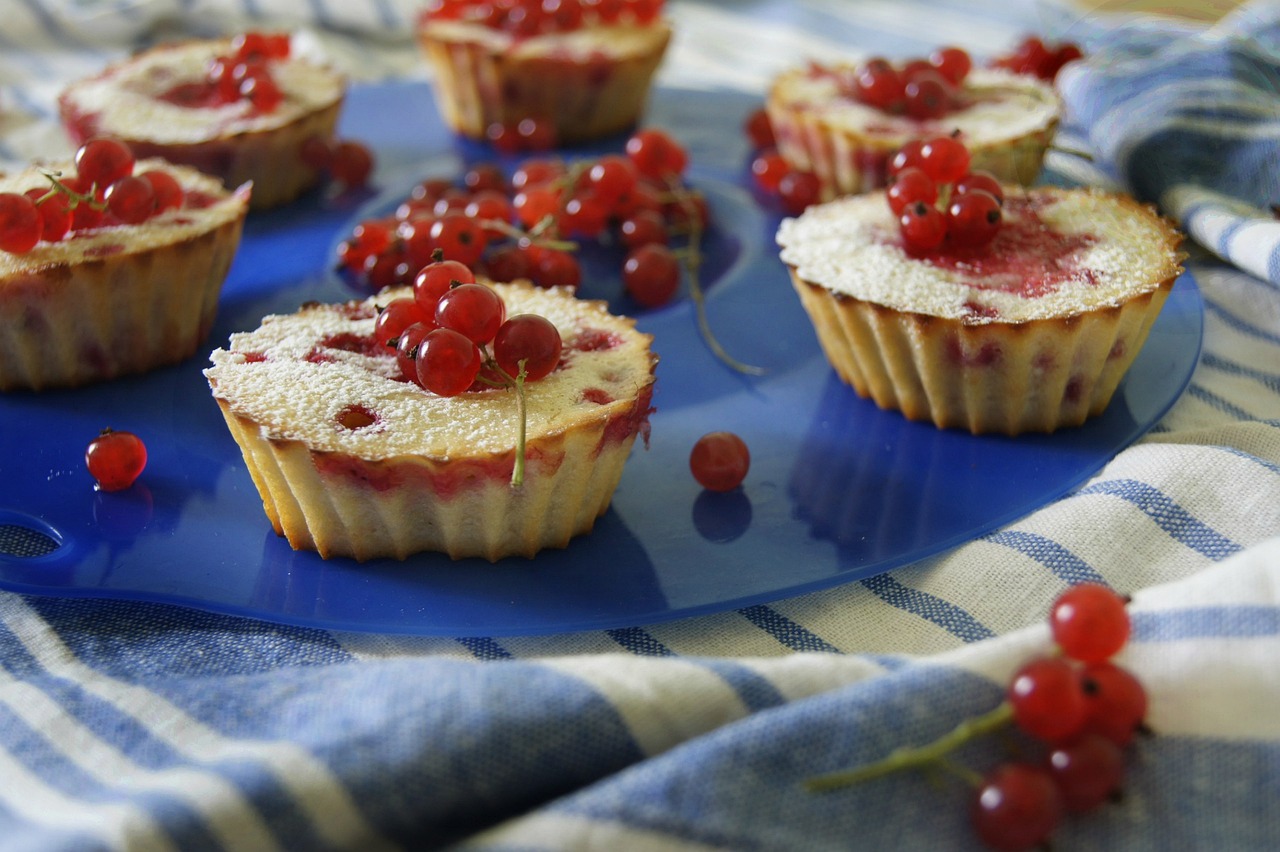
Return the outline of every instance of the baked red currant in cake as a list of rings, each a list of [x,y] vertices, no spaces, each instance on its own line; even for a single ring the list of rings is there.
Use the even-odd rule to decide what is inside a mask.
[[[520,0],[505,4],[473,0],[434,0],[422,14],[417,35],[431,65],[438,105],[446,122],[457,132],[513,150],[534,150],[587,141],[623,131],[635,125],[645,106],[652,81],[672,34],[671,26],[662,17],[663,0],[613,0],[609,2]]]
[[[81,147],[75,161],[32,168],[0,178],[0,390],[68,387],[145,371],[182,360],[194,353],[212,326],[222,285],[237,249],[248,204],[248,190],[228,192],[218,180],[192,169],[157,160],[135,161],[126,145],[101,138]]]
[[[267,316],[257,330],[233,335],[227,348],[214,351],[206,375],[275,528],[296,549],[316,550],[322,557],[403,558],[422,550],[493,560],[567,545],[572,537],[589,531],[610,502],[637,434],[646,436],[656,360],[650,350],[651,336],[636,331],[632,319],[609,314],[604,303],[577,299],[570,290],[474,281],[463,265],[446,260],[425,268],[413,287],[391,288],[366,301],[306,306],[293,315]]]
[[[956,48],[942,48],[927,58],[895,64],[879,57],[856,64],[815,64],[786,71],[773,80],[765,104],[779,152],[794,169],[816,174],[827,197],[866,191],[886,185],[894,154],[911,141],[956,132],[970,149],[975,167],[992,172],[1003,181],[1029,184],[1035,181],[1059,120],[1060,103],[1052,85],[1037,78],[1000,69],[974,68],[966,52]]]
[[[842,379],[882,408],[901,410],[908,418],[983,433],[1047,432],[1081,423],[1103,411],[1140,350],[1181,268],[1180,235],[1166,220],[1129,198],[1092,189],[993,187],[988,176],[954,173],[937,180],[925,171],[938,165],[928,160],[904,173],[910,189],[871,192],[823,203],[781,223],[777,237],[782,257],[827,357]]]
[[[58,105],[64,126],[76,144],[104,134],[125,141],[139,158],[156,157],[191,166],[221,179],[227,188],[253,183],[253,209],[274,207],[292,200],[319,181],[323,172],[303,150],[310,142],[331,140],[345,94],[345,79],[325,65],[294,55],[289,36],[248,32],[236,37],[162,45],[112,65],[95,76],[70,84],[59,96]]]

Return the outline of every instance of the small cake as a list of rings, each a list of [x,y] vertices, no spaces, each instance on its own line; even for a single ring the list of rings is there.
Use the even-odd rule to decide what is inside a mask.
[[[496,128],[517,128],[522,121],[533,120],[548,127],[555,144],[576,144],[624,131],[636,124],[646,104],[652,80],[672,35],[670,24],[660,18],[662,0],[623,0],[610,4],[580,4],[575,0],[565,0],[554,15],[542,11],[542,4],[526,0],[506,8],[475,0],[441,0],[430,6],[421,19],[418,38],[431,64],[438,105],[447,124],[460,134],[483,140]]]
[[[322,175],[301,153],[310,139],[331,140],[345,94],[345,81],[339,74],[317,63],[293,56],[286,37],[255,35],[257,40],[274,46],[261,53],[244,47],[245,38],[194,41],[160,46],[110,66],[97,75],[69,85],[59,96],[58,105],[63,124],[75,144],[104,134],[127,142],[137,157],[159,157],[174,163],[189,165],[219,178],[229,188],[253,183],[252,208],[262,209],[285,204],[316,184]]]
[[[322,557],[403,558],[420,551],[440,551],[454,558],[477,556],[492,560],[566,546],[572,537],[588,532],[608,507],[637,434],[647,434],[656,359],[650,352],[651,336],[636,331],[632,319],[609,314],[604,303],[577,299],[566,289],[545,290],[522,282],[492,285],[505,302],[507,316],[532,312],[547,318],[559,329],[564,345],[557,367],[539,380],[526,383],[526,468],[522,485],[511,484],[520,421],[514,389],[471,389],[453,396],[438,396],[405,379],[395,357],[374,334],[375,316],[393,300],[413,293],[411,288],[392,288],[362,302],[305,306],[296,314],[266,317],[258,330],[233,335],[228,348],[213,351],[207,378],[259,492],[272,525],[296,549],[316,550]]]
[[[799,217],[782,221],[777,237],[782,257],[826,355],[842,379],[882,408],[899,410],[909,418],[984,433],[1046,432],[1079,424],[1103,411],[1143,344],[1181,268],[1180,234],[1165,220],[1129,198],[1088,189],[1026,188],[1005,186],[1002,224],[989,243],[975,247],[940,246],[923,252],[906,246],[898,218],[879,191],[812,206]]]
[[[765,104],[780,153],[794,169],[815,173],[827,197],[864,192],[886,185],[890,158],[910,140],[957,132],[972,154],[975,169],[987,170],[1003,181],[1030,184],[1039,175],[1044,154],[1051,142],[1059,120],[1060,103],[1051,85],[1034,77],[1001,70],[976,68],[966,72],[956,85],[947,87],[944,100],[926,117],[915,117],[896,106],[887,110],[865,99],[856,81],[867,78],[863,65],[813,65],[784,72],[772,83]]]
[[[77,215],[70,231],[56,239],[42,239],[22,253],[0,252],[0,391],[74,386],[173,364],[193,355],[212,327],[221,287],[237,250],[248,205],[248,189],[229,193],[217,180],[192,169],[152,160],[136,162],[134,175],[158,172],[175,179],[182,199],[138,224],[113,223],[111,216],[93,212],[95,222],[87,224]],[[0,193],[43,195],[51,189],[49,174],[57,172],[66,183],[75,182],[75,167],[68,163],[30,169],[0,178]],[[62,215],[70,219],[63,199]]]

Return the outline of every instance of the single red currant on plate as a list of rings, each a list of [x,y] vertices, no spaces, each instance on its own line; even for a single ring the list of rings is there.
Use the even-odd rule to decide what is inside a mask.
[[[746,443],[736,434],[724,430],[705,434],[695,443],[690,456],[690,469],[695,479],[707,490],[721,492],[731,491],[742,483],[750,467],[750,455]]]
[[[87,446],[85,460],[89,473],[96,479],[98,489],[104,491],[118,491],[131,487],[146,466],[147,452],[143,441],[134,433],[106,428]]]

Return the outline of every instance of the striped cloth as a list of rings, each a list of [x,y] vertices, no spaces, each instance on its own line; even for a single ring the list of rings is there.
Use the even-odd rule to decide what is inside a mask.
[[[772,74],[799,61],[862,54],[915,55],[945,40],[991,56],[1031,30],[1080,38],[1095,57],[1063,80],[1077,122],[1064,131],[1063,148],[1094,151],[1093,163],[1059,152],[1048,163],[1057,178],[1125,183],[1184,219],[1201,243],[1190,265],[1206,301],[1204,350],[1187,392],[1152,431],[1075,492],[1005,528],[918,564],[821,593],[670,623],[560,636],[437,638],[338,633],[282,626],[156,604],[0,595],[0,849],[173,849],[730,849],[973,848],[962,785],[908,772],[828,795],[804,792],[803,778],[877,759],[899,745],[924,742],[995,706],[1013,669],[1048,646],[1044,616],[1052,599],[1072,583],[1094,579],[1134,595],[1135,636],[1121,656],[1150,692],[1152,737],[1130,755],[1125,802],[1063,823],[1056,849],[1280,849],[1280,294],[1265,225],[1246,225],[1237,205],[1265,206],[1275,185],[1275,103],[1265,86],[1229,87],[1218,74],[1245,56],[1251,76],[1275,82],[1276,8],[1253,2],[1214,30],[1080,13],[1036,3],[974,4],[958,0],[767,0],[670,3],[681,37],[662,72],[663,85],[762,90]],[[50,115],[58,86],[138,46],[177,34],[204,34],[272,23],[299,27],[364,79],[422,73],[409,37],[416,2],[397,0],[11,0],[0,29],[0,159],[15,161],[65,148]],[[980,770],[1009,753],[1010,741],[994,736],[966,745],[959,758]],[[1236,149],[1249,154],[1227,183],[1177,171],[1183,164],[1225,163]],[[1220,127],[1232,146],[1206,147]],[[1215,156],[1183,159],[1183,145]]]

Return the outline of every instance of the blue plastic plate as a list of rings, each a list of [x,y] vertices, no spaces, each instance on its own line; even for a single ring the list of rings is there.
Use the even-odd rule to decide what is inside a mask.
[[[833,377],[773,248],[778,215],[760,206],[746,187],[741,121],[758,102],[746,96],[663,90],[655,94],[649,122],[671,130],[689,147],[695,165],[690,180],[709,194],[718,226],[708,243],[709,320],[730,352],[768,371],[757,379],[730,372],[711,355],[699,336],[688,300],[637,316],[661,355],[650,448],[636,447],[610,511],[566,549],[496,564],[424,554],[401,562],[324,561],[277,538],[201,374],[204,356],[151,374],[72,391],[0,395],[0,587],[33,594],[161,601],[291,624],[337,629],[451,636],[535,634],[630,626],[748,606],[862,579],[943,551],[1019,518],[1076,487],[1158,420],[1183,391],[1198,359],[1204,306],[1192,279],[1179,280],[1145,347],[1106,413],[1083,427],[1048,436],[980,437],[909,422],[860,398]],[[365,211],[389,204],[425,175],[458,175],[461,161],[478,153],[443,130],[425,85],[404,83],[355,88],[344,116],[345,132],[372,143],[378,154],[381,197],[337,198],[316,194],[284,210],[250,218],[208,347],[222,344],[232,331],[255,328],[265,313],[291,311],[306,299],[339,300],[354,296],[331,272],[333,245]],[[138,432],[150,448],[150,465],[134,488],[114,494],[96,492],[81,460],[86,442],[105,425]],[[689,449],[701,433],[735,430],[752,448],[752,470],[742,491],[704,494],[686,471]],[[630,311],[614,276],[589,280],[583,292]],[[50,550],[37,556],[11,544],[34,538]]]

